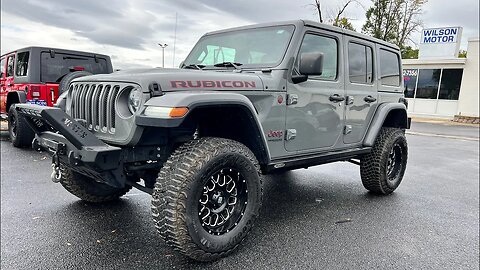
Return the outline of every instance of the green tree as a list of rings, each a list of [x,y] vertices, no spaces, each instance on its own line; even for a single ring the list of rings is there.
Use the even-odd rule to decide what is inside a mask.
[[[373,0],[373,6],[368,9],[366,13],[366,21],[362,28],[362,32],[383,40],[393,43],[404,49],[406,43],[410,38],[411,34],[417,30],[422,25],[422,21],[420,15],[422,12],[422,7],[428,0]]]
[[[418,49],[414,49],[410,46],[405,46],[401,48],[401,53],[402,59],[417,59],[418,57],[419,50]]]
[[[348,19],[349,18],[343,17],[341,18],[336,18],[333,23],[333,26],[335,26],[349,30],[353,31],[357,31],[356,30]]]
[[[466,58],[467,56],[467,51],[465,50],[460,50],[458,56],[458,58]]]

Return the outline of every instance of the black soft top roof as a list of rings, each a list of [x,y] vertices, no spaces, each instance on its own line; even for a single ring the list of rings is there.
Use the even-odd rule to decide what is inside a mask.
[[[17,52],[27,51],[31,51],[32,53],[36,52],[40,52],[53,50],[55,52],[62,53],[79,55],[91,57],[96,57],[94,56],[105,58],[110,58],[108,55],[90,52],[71,50],[58,48],[46,47],[32,46],[28,46],[30,47],[26,47],[15,50],[1,55],[1,57]]]

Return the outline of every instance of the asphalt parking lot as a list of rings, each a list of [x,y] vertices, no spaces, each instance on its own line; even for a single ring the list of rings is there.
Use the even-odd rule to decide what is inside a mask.
[[[412,131],[423,135],[407,134],[410,153],[406,175],[398,190],[392,196],[378,197],[367,193],[360,181],[359,168],[353,164],[342,162],[266,177],[265,197],[261,215],[249,236],[237,252],[222,260],[208,264],[192,262],[170,250],[156,233],[150,213],[150,197],[134,189],[118,202],[99,206],[87,204],[66,192],[61,186],[50,181],[50,158],[47,154],[24,149],[16,149],[2,136],[1,147],[1,269],[8,269],[280,269],[479,269],[479,149],[478,128],[460,132],[451,131],[456,127],[441,127],[430,136],[424,136],[429,127],[414,123]]]

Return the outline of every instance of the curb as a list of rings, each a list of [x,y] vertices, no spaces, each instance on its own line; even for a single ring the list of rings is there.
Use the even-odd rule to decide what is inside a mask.
[[[480,138],[472,137],[459,136],[451,135],[434,134],[428,133],[414,132],[410,131],[406,131],[406,134],[413,135],[421,136],[438,137],[443,138],[456,139],[472,141],[480,141]]]

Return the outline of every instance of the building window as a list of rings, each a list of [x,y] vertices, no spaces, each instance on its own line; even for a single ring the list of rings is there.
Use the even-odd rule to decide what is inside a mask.
[[[29,56],[29,52],[20,52],[22,53],[18,53],[17,57],[16,72],[15,71],[16,76],[25,76],[27,75],[28,65]]]
[[[443,69],[441,82],[439,95],[439,99],[454,100],[458,100],[459,96],[461,82],[463,73],[463,69]]]
[[[400,86],[400,63],[398,54],[388,51],[381,49],[380,52],[380,66],[381,84],[389,86]]]
[[[373,49],[367,46],[354,43],[349,43],[348,54],[349,74],[350,82],[357,83],[366,83],[370,84],[373,80],[372,72],[373,68],[372,50]]]
[[[404,93],[405,97],[410,98],[414,98],[418,74],[418,69],[405,69],[403,70],[404,84]]]
[[[416,98],[433,99],[437,98],[438,89],[440,77],[441,69],[420,69],[419,71],[417,87]]]
[[[322,52],[324,57],[322,74],[319,76],[309,76],[308,79],[332,80],[336,80],[337,76],[338,49],[337,40],[333,38],[329,37],[312,34],[306,34],[304,38],[299,52],[299,56],[303,53]],[[298,61],[299,57],[297,57],[297,61],[296,65],[298,68]]]

